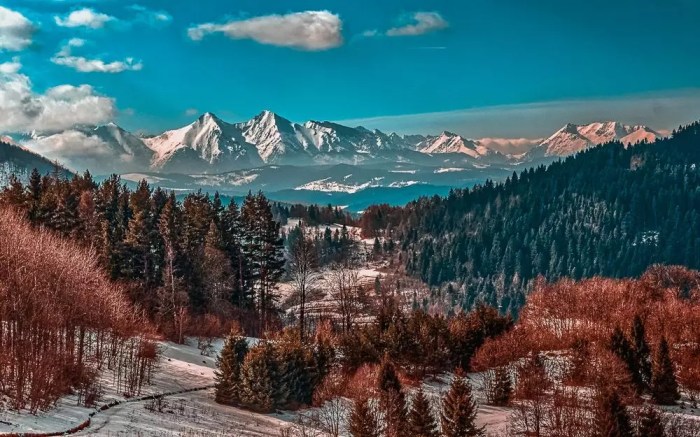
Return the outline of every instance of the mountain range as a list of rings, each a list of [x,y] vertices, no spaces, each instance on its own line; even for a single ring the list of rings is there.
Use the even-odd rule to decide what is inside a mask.
[[[606,122],[583,125],[568,124],[524,154],[514,155],[501,153],[484,141],[471,139],[446,131],[438,135],[401,135],[358,127],[350,127],[327,121],[308,121],[300,125],[270,111],[264,111],[247,122],[228,123],[211,113],[205,113],[188,125],[153,136],[139,137],[113,124],[94,127],[80,127],[48,135],[35,135],[25,144],[31,149],[65,161],[69,167],[77,169],[88,168],[95,173],[121,173],[139,171],[191,174],[202,173],[213,174],[268,165],[309,165],[390,163],[403,162],[434,166],[461,165],[480,167],[487,165],[516,165],[522,162],[567,156],[595,145],[615,140],[630,144],[645,140],[652,141],[661,135],[646,126],[630,126],[617,122]],[[72,154],[73,149],[82,152]]]
[[[74,171],[90,170],[95,175],[120,174],[129,184],[145,178],[154,184],[169,189],[218,191],[229,195],[239,195],[250,190],[261,190],[276,194],[275,200],[327,203],[335,200],[362,208],[379,194],[389,202],[417,193],[426,194],[446,193],[450,188],[470,186],[488,179],[502,179],[524,167],[550,162],[600,144],[617,140],[627,145],[661,138],[660,134],[646,126],[632,126],[613,121],[580,125],[568,124],[546,139],[532,141],[534,145],[517,154],[500,152],[494,139],[470,139],[448,131],[435,135],[402,135],[324,121],[310,121],[298,124],[270,111],[264,111],[248,121],[230,124],[211,113],[205,113],[188,125],[153,136],[136,135],[112,123],[99,126],[80,126],[61,132],[31,134],[12,146],[12,160],[4,159],[0,149],[0,170],[26,175],[37,165],[43,171],[55,159]]]

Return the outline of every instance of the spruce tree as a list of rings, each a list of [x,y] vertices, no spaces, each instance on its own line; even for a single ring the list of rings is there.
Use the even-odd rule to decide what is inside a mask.
[[[356,437],[379,437],[381,434],[377,417],[370,404],[366,398],[361,400],[355,400],[349,423],[349,431],[351,436]]]
[[[610,350],[624,362],[631,377],[631,380],[638,392],[641,392],[644,388],[644,383],[640,372],[638,359],[633,346],[625,336],[619,325],[614,330],[610,342]]]
[[[407,409],[405,396],[395,368],[387,353],[382,360],[378,373],[377,386],[380,391],[380,405],[385,415],[386,429],[386,433],[387,437],[402,437],[407,435]]]
[[[435,437],[439,436],[438,428],[434,417],[432,411],[430,403],[421,387],[414,397],[408,417],[408,427],[409,435],[413,437]]]
[[[471,437],[483,435],[483,429],[476,426],[475,421],[477,413],[477,406],[473,398],[471,388],[468,381],[460,375],[455,375],[449,390],[443,399],[441,416],[442,434],[446,437]]]
[[[512,381],[508,369],[504,366],[497,368],[496,369],[494,375],[493,385],[490,396],[493,405],[500,406],[509,405],[513,390]]]
[[[632,339],[636,361],[641,380],[646,387],[650,386],[652,374],[652,365],[650,355],[650,349],[646,339],[645,328],[644,324],[640,316],[636,315],[634,319],[632,331]]]
[[[264,413],[268,413],[273,411],[276,404],[276,376],[270,362],[269,349],[268,345],[258,345],[249,352],[246,356],[241,369],[240,378],[240,401],[242,405],[254,411]]]
[[[639,419],[638,436],[643,437],[665,437],[666,434],[662,417],[658,410],[652,407],[648,407],[640,412]]]
[[[598,405],[594,419],[595,431],[595,435],[603,437],[634,437],[634,434],[628,413],[625,406],[620,399],[618,394],[614,391],[599,394]]]
[[[378,374],[377,386],[380,391],[385,393],[390,391],[394,391],[398,392],[401,391],[402,387],[397,375],[395,367],[387,354],[385,354],[379,367]]]
[[[215,399],[217,403],[229,405],[235,405],[239,403],[241,367],[248,349],[246,339],[232,332],[227,338],[220,354],[217,358],[217,369],[215,372]]]
[[[674,372],[674,366],[670,356],[669,347],[665,338],[662,338],[657,351],[654,364],[653,374],[651,382],[651,388],[652,396],[655,402],[662,405],[673,405],[680,397],[677,381]]]

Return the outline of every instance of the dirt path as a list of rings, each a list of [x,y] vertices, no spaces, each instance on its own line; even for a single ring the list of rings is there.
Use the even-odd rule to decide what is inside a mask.
[[[154,394],[118,401],[113,401],[100,407],[96,410],[92,412],[86,420],[73,428],[61,431],[51,432],[32,432],[18,433],[0,434],[1,436],[16,437],[48,437],[70,435],[85,431],[89,431],[89,434],[93,434],[103,428],[110,423],[111,416],[115,412],[122,406],[129,404],[146,401],[159,398],[187,393],[191,392],[207,390],[214,387],[212,384],[205,386],[173,391]]]

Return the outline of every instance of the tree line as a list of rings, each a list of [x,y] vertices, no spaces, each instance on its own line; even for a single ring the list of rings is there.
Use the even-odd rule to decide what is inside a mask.
[[[627,148],[616,142],[596,147],[545,167],[532,168],[514,174],[501,183],[489,181],[470,189],[455,189],[446,197],[422,198],[400,209],[381,205],[366,210],[361,219],[365,236],[389,235],[401,243],[401,255],[407,271],[434,287],[451,288],[457,293],[454,306],[471,309],[477,302],[484,302],[516,315],[525,302],[525,295],[533,288],[536,278],[541,275],[550,280],[566,277],[577,279],[600,276],[621,278],[637,276],[654,263],[685,265],[692,268],[700,267],[700,173],[700,122],[675,130],[670,137],[651,144],[643,143]]]
[[[113,280],[120,281],[128,286],[133,300],[143,307],[165,332],[181,342],[192,319],[207,313],[217,315],[223,320],[237,320],[251,333],[264,331],[278,323],[276,308],[276,285],[284,271],[283,242],[268,199],[261,193],[247,195],[240,207],[234,202],[224,205],[218,193],[211,196],[198,192],[188,194],[180,203],[174,193],[151,187],[143,180],[132,191],[115,175],[97,184],[88,172],[68,179],[50,175],[43,176],[35,169],[26,185],[16,178],[0,193],[0,203],[20,209],[32,225],[48,228],[97,251],[99,263]]]

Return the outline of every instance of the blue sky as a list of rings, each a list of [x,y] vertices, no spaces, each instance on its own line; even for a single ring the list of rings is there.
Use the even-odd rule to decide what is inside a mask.
[[[129,129],[153,132],[182,125],[207,110],[229,121],[244,120],[268,108],[297,122],[312,119],[344,121],[403,132],[429,133],[446,129],[475,137],[485,136],[534,137],[548,134],[565,122],[584,122],[610,118],[665,129],[700,117],[700,2],[693,0],[590,0],[585,2],[562,0],[372,0],[303,1],[299,0],[151,0],[117,1],[2,0],[0,15],[0,75],[0,83],[24,82],[25,92],[46,108],[42,123],[22,115],[5,124],[5,130],[61,125],[48,115],[55,104],[56,87],[70,84],[70,97],[57,99],[81,119],[110,118]],[[5,102],[5,113],[24,106]],[[103,105],[93,109],[95,100]]]

